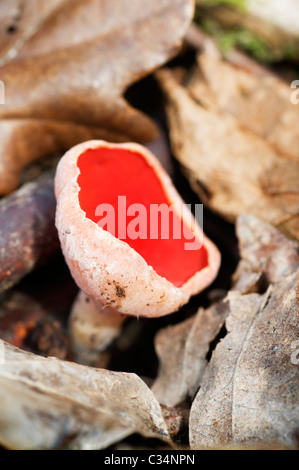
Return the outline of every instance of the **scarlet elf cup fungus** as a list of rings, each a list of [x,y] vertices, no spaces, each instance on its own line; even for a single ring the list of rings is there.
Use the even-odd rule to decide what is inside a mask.
[[[64,155],[58,166],[55,181],[55,190],[57,201],[56,222],[63,253],[72,275],[81,291],[71,313],[70,322],[74,345],[78,355],[84,356],[84,351],[101,352],[118,333],[122,322],[127,316],[148,317],[160,317],[176,311],[193,296],[208,286],[216,277],[220,263],[220,255],[218,249],[205,235],[173,186],[170,179],[154,155],[141,145],[131,143],[123,144],[113,144],[102,141],[90,141],[75,146]],[[159,217],[165,208],[169,217],[163,221]],[[161,220],[161,231],[156,224]]]

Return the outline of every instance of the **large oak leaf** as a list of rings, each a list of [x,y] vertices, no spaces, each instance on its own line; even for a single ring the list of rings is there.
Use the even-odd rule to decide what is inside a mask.
[[[5,104],[0,107],[0,136],[2,143],[0,154],[0,194],[6,194],[16,188],[21,168],[40,156],[58,150],[62,150],[89,138],[103,138],[116,141],[130,140],[147,141],[155,137],[157,128],[149,118],[129,105],[123,95],[129,86],[145,76],[172,57],[178,50],[182,38],[192,18],[193,0],[153,0],[149,2],[113,0],[56,0],[52,2],[31,0],[23,2],[0,0],[1,17],[0,78],[5,86]]]

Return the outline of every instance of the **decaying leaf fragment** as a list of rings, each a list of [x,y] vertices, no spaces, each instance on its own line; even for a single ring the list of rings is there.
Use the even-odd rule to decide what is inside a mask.
[[[52,358],[45,358],[25,352],[1,341],[0,386],[0,444],[10,449],[47,449],[60,448],[67,445],[77,449],[103,449],[131,434],[137,432],[144,436],[157,438],[169,443],[170,439],[160,406],[144,382],[134,374],[120,373],[86,367]]]
[[[198,389],[207,363],[206,357],[211,343],[217,335],[223,324],[228,310],[227,305],[221,301],[208,309],[200,308],[197,314],[181,323],[171,326],[159,331],[155,339],[155,348],[160,361],[159,371],[158,376],[153,385],[152,390],[159,402],[167,406],[176,406],[188,397],[192,398]]]
[[[297,361],[293,361],[294,345],[299,336],[297,294],[298,264],[298,251],[296,245],[285,239],[273,228],[250,216],[243,216],[238,223],[238,232],[241,239],[241,254],[244,258],[248,272],[251,263],[253,273],[258,266],[258,254],[264,249],[264,257],[259,267],[272,282],[263,294],[255,293],[243,294],[235,290],[228,293],[228,302],[230,313],[226,321],[227,335],[217,346],[203,376],[201,387],[192,405],[190,417],[190,442],[193,449],[247,446],[251,447],[276,446],[284,448],[298,448],[297,436],[299,425],[299,371]],[[282,270],[277,260],[286,250],[290,254]],[[259,246],[259,237],[264,238]],[[276,243],[280,237],[280,245]]]
[[[193,188],[212,209],[231,221],[235,221],[238,216],[245,213],[252,214],[278,227],[289,236],[299,240],[299,192],[298,188],[299,172],[298,156],[280,152],[274,149],[273,144],[280,148],[288,146],[283,140],[285,135],[284,130],[288,124],[274,124],[268,121],[271,143],[245,127],[246,122],[233,116],[234,112],[238,115],[246,100],[238,97],[238,93],[227,92],[229,98],[222,106],[227,107],[231,98],[236,97],[235,105],[232,98],[233,111],[224,112],[217,106],[217,99],[221,101],[219,96],[226,82],[218,84],[222,88],[210,106],[206,99],[202,104],[194,95],[194,81],[192,89],[179,85],[173,72],[164,69],[156,74],[167,98],[167,109],[173,153],[182,165]],[[288,119],[294,113],[285,111],[284,115],[292,129],[286,135],[293,133],[294,142],[298,142],[298,132],[294,130],[297,125],[295,121],[290,123]],[[261,125],[259,132],[263,135],[266,131]],[[275,143],[275,135],[281,135]],[[288,136],[284,139],[288,143]],[[294,106],[289,102],[290,107]]]
[[[81,141],[96,138],[114,141],[132,140],[146,142],[156,137],[157,129],[150,119],[129,105],[123,96],[127,88],[165,62],[177,52],[182,38],[192,18],[194,4],[193,0],[154,0],[147,2],[112,0],[56,0],[51,2],[31,0],[21,3],[9,0],[0,0],[1,17],[0,78],[5,86],[5,104],[0,107],[0,135],[2,143],[0,157],[0,194],[7,194],[17,187],[19,174],[22,168],[30,162],[50,152],[66,149]]]

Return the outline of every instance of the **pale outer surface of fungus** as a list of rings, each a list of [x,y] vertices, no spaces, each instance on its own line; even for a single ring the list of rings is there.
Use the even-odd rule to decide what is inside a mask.
[[[82,143],[69,150],[61,159],[58,166],[55,181],[55,193],[57,200],[56,223],[63,253],[72,275],[79,287],[98,304],[99,308],[105,309],[105,307],[127,315],[147,317],[160,317],[176,311],[189,300],[192,295],[196,294],[208,286],[216,277],[220,264],[220,255],[218,249],[202,232],[192,215],[191,217],[195,232],[202,240],[208,254],[208,266],[196,273],[180,288],[176,287],[166,279],[157,274],[137,252],[126,243],[116,238],[86,217],[85,212],[81,209],[78,196],[80,189],[77,181],[80,171],[77,165],[77,161],[81,154],[90,149],[111,148],[125,149],[137,153],[143,157],[153,169],[161,183],[170,202],[175,204],[179,214],[181,214],[184,203],[174,187],[169,177],[154,155],[142,146],[134,143],[120,144],[114,144],[95,140]]]

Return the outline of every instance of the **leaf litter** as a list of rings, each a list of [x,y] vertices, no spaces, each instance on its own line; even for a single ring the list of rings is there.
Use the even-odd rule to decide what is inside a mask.
[[[226,297],[204,307],[199,298],[195,314],[176,316],[174,324],[154,323],[155,337],[152,345],[156,350],[159,371],[151,378],[136,374],[109,370],[110,349],[105,360],[107,368],[92,368],[56,358],[40,356],[1,342],[5,352],[5,363],[0,365],[0,442],[4,447],[16,449],[37,448],[103,449],[124,442],[135,433],[143,437],[146,444],[152,437],[172,449],[186,441],[188,431],[190,449],[241,448],[298,448],[299,382],[295,345],[298,337],[298,125],[298,107],[290,105],[290,89],[283,80],[252,63],[247,71],[204,49],[188,72],[162,68],[156,75],[165,98],[172,151],[193,188],[205,204],[219,216],[235,224],[241,258]],[[132,1],[124,16],[119,0],[114,0],[114,8],[108,9],[104,0],[77,1],[25,2],[21,11],[16,2],[1,0],[0,5],[1,16],[0,77],[8,84],[6,88],[7,106],[1,108],[0,133],[3,143],[0,159],[0,192],[5,195],[17,188],[21,171],[29,163],[56,151],[61,151],[79,141],[97,137],[117,141],[133,140],[144,142],[157,138],[157,127],[148,116],[127,103],[124,98],[125,90],[176,55],[192,15],[192,2],[184,0],[153,2],[144,9]],[[105,27],[99,32],[95,19],[99,11]],[[133,343],[136,334],[132,322],[127,329]],[[47,338],[46,350],[51,351],[51,333]],[[168,170],[173,173],[173,166],[167,157]],[[78,34],[75,41],[72,32],[76,26]],[[146,325],[137,330],[146,335]]]

